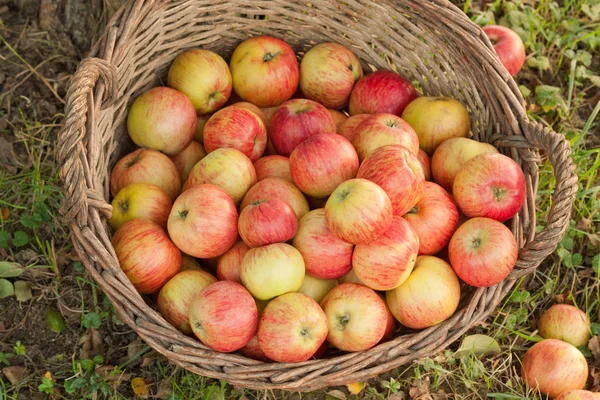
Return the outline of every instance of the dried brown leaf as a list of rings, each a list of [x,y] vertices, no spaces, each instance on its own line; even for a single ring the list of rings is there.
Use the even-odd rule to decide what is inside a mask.
[[[8,380],[13,386],[18,385],[22,381],[25,376],[26,371],[25,367],[21,366],[10,366],[2,369],[2,372]]]
[[[429,389],[430,383],[428,378],[424,379],[417,379],[413,385],[409,390],[409,395],[411,399],[418,400],[432,400],[432,396],[430,394]]]
[[[600,336],[595,336],[590,339],[590,340],[588,344],[588,348],[592,353],[596,362],[600,362]]]
[[[80,359],[91,359],[98,355],[104,357],[104,346],[102,337],[100,332],[93,328],[90,328],[87,333],[83,335],[80,339],[79,343],[82,347],[80,351]]]
[[[167,400],[171,398],[172,388],[172,384],[168,381],[163,381],[159,384],[157,392],[154,397],[161,400]]]

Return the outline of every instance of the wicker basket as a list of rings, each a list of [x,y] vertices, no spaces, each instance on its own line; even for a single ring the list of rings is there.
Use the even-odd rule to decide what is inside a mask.
[[[58,140],[58,159],[65,188],[63,215],[71,228],[73,243],[89,273],[111,300],[121,317],[152,347],[178,365],[201,375],[221,379],[240,386],[259,389],[274,388],[305,391],[363,380],[442,350],[491,313],[519,278],[533,271],[554,249],[567,227],[577,185],[568,142],[560,135],[526,118],[523,99],[515,83],[500,63],[485,35],[458,8],[443,0],[266,0],[181,0],[177,1],[131,0],[113,16],[102,37],[74,75],[68,91],[65,123]],[[328,358],[293,364],[260,362],[235,354],[218,353],[179,333],[145,302],[121,271],[111,243],[107,219],[110,215],[109,190],[110,169],[118,159],[133,148],[126,132],[125,121],[129,104],[143,91],[163,83],[169,65],[176,55],[186,49],[200,47],[214,51],[228,59],[236,45],[248,36],[267,34],[285,39],[300,54],[318,42],[335,41],[350,47],[364,63],[364,68],[392,68],[418,83],[425,94],[453,96],[467,105],[471,113],[473,138],[493,144],[520,164],[526,176],[527,199],[521,211],[510,223],[520,249],[516,267],[505,281],[493,287],[466,291],[458,311],[447,321],[419,332],[399,331],[395,339],[364,352],[331,354]],[[547,214],[545,228],[536,234],[535,204],[540,154],[547,156],[553,167],[556,180],[551,208]]]

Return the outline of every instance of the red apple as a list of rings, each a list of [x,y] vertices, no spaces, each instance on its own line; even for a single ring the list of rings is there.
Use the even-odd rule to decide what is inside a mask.
[[[197,118],[197,126],[195,135],[194,139],[196,142],[203,143],[203,133],[204,127],[206,123],[210,118],[213,114],[205,114],[203,115],[198,115]]]
[[[546,339],[557,339],[565,341],[577,347],[587,345],[590,338],[590,323],[589,318],[586,313],[571,305],[563,304],[556,304],[543,312],[538,322],[538,332],[540,336]]]
[[[386,306],[386,317],[387,317],[386,321],[384,334],[380,342],[380,343],[392,340],[396,325],[396,320],[389,307],[386,301],[385,295],[380,293],[380,297]]]
[[[347,139],[351,142],[353,141],[356,134],[356,127],[366,119],[372,115],[370,114],[358,114],[349,117],[342,125],[337,128],[337,133]]]
[[[428,155],[421,149],[420,148],[417,157],[421,165],[424,174],[425,180],[430,181],[432,180],[431,161]]]
[[[338,284],[337,279],[323,279],[309,275],[310,274],[305,274],[301,287],[298,289],[298,293],[302,293],[316,301],[318,303],[320,303],[329,291]]]
[[[167,221],[172,205],[172,201],[166,192],[157,185],[145,183],[136,183],[127,186],[120,190],[113,200],[111,204],[113,208],[112,215],[109,221],[112,228],[116,230],[126,222],[135,219],[145,219],[153,221],[160,225],[163,229],[167,227]]]
[[[269,155],[261,158],[254,163],[257,177],[257,182],[267,178],[280,178],[293,183],[290,171],[290,167],[289,158],[277,155]]]
[[[238,241],[235,245],[220,257],[219,257],[216,268],[216,274],[219,280],[227,280],[241,283],[240,274],[242,261],[245,255],[250,248],[242,241]]]
[[[233,103],[232,106],[239,107],[243,108],[252,112],[258,116],[266,127],[268,122],[267,118],[263,110],[257,106],[251,103],[247,102],[240,101],[240,102]]]
[[[419,151],[419,142],[415,132],[410,125],[399,117],[391,114],[374,114],[367,118],[355,128],[355,135],[352,143],[356,150],[360,160],[362,161],[373,154],[375,150],[387,145],[402,145],[414,155],[417,156]]]
[[[595,393],[590,391],[582,390],[572,390],[563,393],[555,399],[558,400],[598,400],[600,397],[600,393]]]
[[[180,272],[184,271],[193,270],[197,270],[201,271],[203,270],[201,266],[198,261],[194,258],[190,256],[183,253],[182,252],[181,263]]]
[[[309,206],[307,200],[299,189],[291,182],[278,178],[266,178],[257,183],[248,190],[240,205],[240,210],[243,210],[245,207],[258,200],[265,200],[273,198],[278,198],[286,202],[294,209],[297,219],[302,218],[305,214],[309,212]]]
[[[256,360],[266,362],[272,362],[272,360],[267,357],[264,352],[260,348],[258,340],[258,336],[255,334],[247,344],[239,350],[239,353],[246,357]]]
[[[329,109],[328,110],[328,111],[332,117],[333,120],[336,126],[336,132],[341,127],[348,118],[344,113],[337,110]]]
[[[202,144],[195,141],[192,141],[188,147],[180,153],[176,155],[171,157],[171,159],[174,163],[181,175],[182,183],[185,183],[189,176],[191,170],[200,160],[204,158],[207,154]]]
[[[113,236],[112,243],[121,268],[136,289],[143,294],[149,294],[157,292],[165,283],[179,271],[181,263],[181,252],[171,241],[164,230],[157,224],[149,220],[135,219],[122,225]]]
[[[298,226],[298,221],[294,212],[291,206],[283,200],[276,198],[262,200],[258,200],[243,208],[239,215],[238,228],[239,234],[246,245],[252,248],[263,246],[273,243],[285,242],[293,238],[296,233]]]
[[[364,285],[364,283],[359,279],[354,270],[355,269],[351,269],[349,272],[340,278],[338,280],[339,283],[354,283],[362,285]]]
[[[519,35],[509,28],[497,25],[489,25],[482,28],[483,32],[488,36],[498,57],[511,76],[515,76],[521,69],[526,57],[525,47],[523,42]]]
[[[355,85],[350,96],[349,107],[350,115],[363,114],[389,113],[400,116],[409,103],[416,98],[418,94],[411,82],[407,80],[395,72],[387,70],[380,70],[367,75],[359,80]]]
[[[261,108],[261,110],[264,114],[266,119],[266,121],[265,125],[268,131],[270,131],[270,123],[273,115],[277,109],[278,108],[276,105],[275,107],[263,108]],[[271,143],[270,139],[269,138],[269,143]]]

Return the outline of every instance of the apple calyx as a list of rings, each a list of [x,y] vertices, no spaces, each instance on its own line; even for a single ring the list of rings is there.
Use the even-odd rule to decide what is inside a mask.
[[[474,249],[478,249],[481,245],[481,238],[477,237],[474,237],[471,242],[473,250]]]
[[[122,214],[126,214],[128,210],[128,200],[126,199],[124,200],[119,202],[118,207],[120,211]]]
[[[350,320],[350,316],[349,318],[348,314],[343,314],[345,315],[339,316],[336,318],[337,322],[336,326],[338,329],[339,330],[344,330],[346,326],[349,322]]]
[[[502,188],[496,187],[494,188],[492,188],[493,194],[496,201],[501,202],[504,198],[506,194],[506,190]]]
[[[343,202],[351,192],[349,189],[343,189],[338,195],[338,197],[339,203]]]
[[[129,168],[136,164],[140,159],[140,155],[138,154],[136,154],[134,158],[129,161],[128,161],[123,165],[127,168]]]
[[[305,339],[309,339],[312,337],[310,333],[308,328],[304,327],[302,327],[299,332],[302,338]]]
[[[188,214],[188,210],[178,211],[180,217],[183,219],[187,219],[186,218]]]

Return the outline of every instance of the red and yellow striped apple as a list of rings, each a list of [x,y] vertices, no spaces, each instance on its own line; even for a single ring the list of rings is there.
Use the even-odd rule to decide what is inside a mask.
[[[372,115],[370,114],[358,114],[349,117],[342,125],[337,128],[337,133],[347,139],[351,142],[353,141],[356,134],[356,127],[366,119]]]
[[[207,154],[202,144],[195,141],[192,141],[188,147],[180,153],[176,155],[171,157],[171,159],[174,163],[181,175],[182,184],[186,182],[192,169],[200,160],[204,158]]]
[[[336,126],[336,131],[343,125],[348,118],[348,116],[342,112],[338,111],[339,110],[328,109],[328,111],[332,117],[333,120]]]
[[[429,156],[421,149],[420,148],[417,157],[420,163],[423,170],[424,176],[426,181],[432,181],[431,161]]]
[[[281,199],[290,205],[294,209],[297,219],[302,218],[305,214],[309,212],[309,206],[305,197],[302,193],[293,183],[283,179],[277,178],[266,178],[257,183],[248,190],[240,205],[240,211],[250,204],[258,200],[265,200],[273,198]]]
[[[349,109],[350,115],[363,114],[389,113],[400,116],[409,103],[418,96],[418,94],[412,83],[401,76],[397,73],[389,70],[379,70],[365,76],[356,83],[351,94],[349,104]]]
[[[556,397],[556,400],[598,400],[600,397],[600,393],[595,393],[590,391],[584,390],[573,390],[562,393],[560,396]]]
[[[257,177],[257,182],[267,178],[280,178],[293,183],[290,171],[290,165],[288,157],[277,155],[270,155],[261,158],[254,163],[254,165]]]
[[[538,332],[540,336],[546,339],[557,339],[565,341],[577,347],[587,345],[591,335],[590,328],[590,320],[586,313],[571,305],[565,304],[555,304],[543,312],[538,322]]]
[[[515,76],[519,72],[523,65],[526,57],[525,47],[523,41],[519,35],[508,27],[497,25],[489,25],[482,28],[483,32],[488,36],[498,57],[511,76]]]
[[[135,183],[125,187],[119,191],[111,203],[113,208],[111,217],[109,221],[112,228],[116,230],[126,222],[135,219],[146,219],[155,222],[166,230],[168,217],[172,206],[172,202],[169,196],[163,189],[156,185],[147,183]]]
[[[219,280],[227,280],[242,283],[240,278],[241,264],[245,255],[250,248],[241,240],[234,244],[234,246],[221,256],[219,258],[217,262],[216,274]]]
[[[402,145],[414,155],[417,156],[419,151],[419,143],[418,138],[412,127],[398,116],[391,114],[380,113],[372,115],[359,124],[355,129],[355,135],[352,143],[356,150],[360,160],[362,161],[373,154],[375,150],[387,145]]]
[[[320,303],[327,294],[331,289],[338,285],[337,279],[324,279],[312,276],[306,273],[301,286],[297,292],[305,295]]]
[[[294,237],[298,228],[298,221],[293,209],[289,204],[282,200],[277,198],[273,198],[265,200],[258,200],[243,208],[239,215],[238,228],[240,236],[246,245],[252,248],[263,246],[274,243],[286,242]]]

